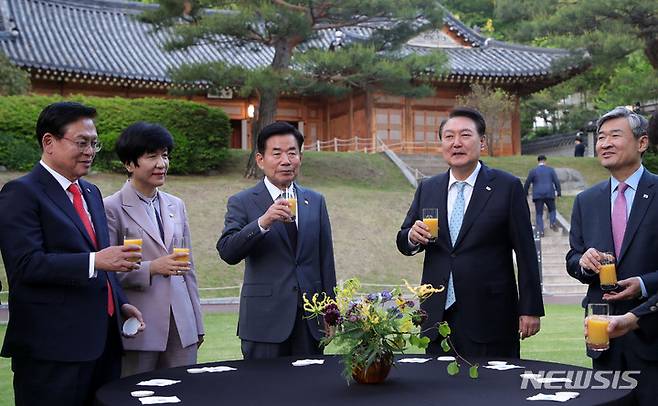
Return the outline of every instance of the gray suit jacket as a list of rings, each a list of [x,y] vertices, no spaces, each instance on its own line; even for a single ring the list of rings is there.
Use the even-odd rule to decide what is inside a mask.
[[[293,252],[284,224],[280,222],[275,223],[267,233],[261,233],[257,220],[274,203],[263,181],[255,186],[230,197],[223,231],[216,246],[222,259],[232,265],[246,260],[244,282],[241,293],[238,333],[241,339],[258,342],[281,343],[290,336],[293,327],[301,293],[307,292],[307,297],[322,291],[332,295],[336,283],[331,228],[324,198],[319,193],[296,186],[298,203],[298,228],[297,251]],[[309,327],[314,337],[319,340],[322,334],[316,320],[308,320]]]
[[[135,338],[123,339],[125,350],[150,351],[165,351],[169,328],[171,307],[183,348],[198,342],[198,335],[204,334],[204,330],[194,265],[191,270],[182,276],[165,277],[161,275],[150,275],[149,269],[151,261],[171,253],[174,236],[184,235],[190,241],[189,227],[184,202],[180,199],[167,193],[159,191],[160,210],[165,238],[163,243],[157,226],[153,224],[133,187],[127,181],[120,191],[104,199],[110,237],[110,245],[122,244],[124,229],[134,230],[141,229],[143,241],[141,267],[129,273],[117,273],[122,286],[131,303],[138,307],[142,312],[147,328]],[[191,252],[190,261],[194,264]]]

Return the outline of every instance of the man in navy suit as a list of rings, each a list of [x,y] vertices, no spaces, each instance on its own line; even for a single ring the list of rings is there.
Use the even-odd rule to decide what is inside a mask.
[[[95,109],[76,103],[63,102],[50,105],[41,112],[36,127],[36,136],[42,151],[41,160],[30,173],[5,185],[0,193],[0,246],[9,284],[9,305],[10,315],[1,355],[12,358],[13,382],[16,405],[90,405],[95,391],[103,384],[119,377],[121,349],[119,333],[119,312],[124,318],[135,317],[143,323],[140,310],[127,303],[113,272],[129,272],[138,266],[129,258],[139,259],[140,253],[130,251],[136,247],[108,247],[108,235],[106,219],[100,192],[96,186],[81,179],[90,169],[95,154],[100,148],[94,123]]]
[[[555,229],[557,225],[555,199],[556,195],[561,196],[560,182],[554,169],[546,165],[546,155],[539,155],[537,159],[538,161],[538,166],[530,170],[524,186],[524,191],[527,196],[531,184],[533,189],[532,196],[536,211],[536,223],[538,231],[542,237],[544,234],[543,211],[544,204],[549,209],[550,229]]]
[[[655,294],[641,305],[631,310],[623,315],[609,316],[610,322],[608,326],[609,337],[614,338],[622,336],[632,331],[637,331],[639,337],[649,340],[658,340],[658,294]]]
[[[405,219],[397,236],[397,247],[402,254],[410,256],[425,251],[422,283],[446,286],[446,294],[433,295],[421,305],[428,314],[428,318],[422,329],[429,329],[427,335],[432,340],[427,353],[441,353],[435,325],[442,320],[448,321],[453,329],[452,341],[459,353],[471,356],[494,357],[519,357],[519,337],[526,338],[536,334],[540,328],[540,316],[544,315],[537,259],[531,227],[528,207],[520,180],[505,172],[489,168],[479,161],[481,151],[485,146],[485,120],[478,111],[466,108],[457,108],[451,112],[441,131],[443,157],[450,166],[449,171],[435,176],[421,182]],[[438,208],[440,229],[437,243],[430,243],[428,228],[422,221],[422,208]],[[518,284],[515,276],[513,253],[515,251],[518,270]]]
[[[324,197],[318,193],[300,186],[294,182],[301,166],[303,137],[296,128],[286,122],[276,122],[263,128],[258,135],[256,161],[265,176],[258,184],[229,198],[224,229],[217,244],[220,257],[231,266],[245,260],[245,274],[241,293],[238,330],[244,359],[269,358],[293,355],[303,356],[321,354],[318,343],[323,334],[317,320],[304,319],[301,296],[305,292],[309,298],[314,294],[324,292],[331,296],[336,283],[331,229]],[[287,194],[296,197],[296,211],[286,199],[279,198]]]
[[[572,213],[570,237],[571,248],[566,257],[568,274],[589,286],[583,304],[608,302],[610,306],[610,315],[622,315],[642,304],[650,296],[658,291],[658,202],[655,195],[658,190],[658,177],[645,169],[642,164],[642,156],[648,147],[647,119],[623,107],[618,107],[607,113],[598,120],[596,149],[599,161],[610,172],[611,178],[596,185],[579,194],[575,201]],[[649,343],[641,339],[635,331],[611,342],[609,350],[601,352],[587,351],[592,360],[594,369],[611,370],[641,370],[636,396],[640,405],[654,404],[658,396],[658,342]],[[601,288],[598,274],[603,252],[614,253],[619,289],[615,291],[604,293]]]

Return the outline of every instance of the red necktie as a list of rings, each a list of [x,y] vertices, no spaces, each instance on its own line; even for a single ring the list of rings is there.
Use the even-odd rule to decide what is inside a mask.
[[[89,236],[92,241],[95,248],[98,248],[96,237],[95,233],[88,216],[84,208],[81,192],[77,184],[73,183],[67,189],[73,196],[73,205]],[[111,286],[108,279],[107,281],[108,295],[107,310],[110,317],[114,314],[114,304]]]

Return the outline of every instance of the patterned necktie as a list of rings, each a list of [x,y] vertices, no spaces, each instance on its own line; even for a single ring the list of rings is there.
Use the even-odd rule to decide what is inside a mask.
[[[614,202],[612,213],[612,229],[615,252],[616,257],[619,258],[619,257],[627,223],[627,201],[624,192],[629,186],[623,182],[620,182],[617,188],[617,195]]]
[[[81,192],[77,184],[73,183],[66,189],[73,195],[73,206],[84,226],[95,248],[98,249],[98,246],[95,233],[88,216],[84,208]],[[112,290],[108,279],[107,282],[108,294],[107,307],[107,311],[110,318],[114,313],[114,306]]]
[[[147,201],[148,206],[151,213],[151,217],[153,221],[157,226],[163,243],[164,243],[164,232],[162,222],[156,205],[159,202],[152,200],[149,201]]]
[[[457,196],[453,205],[452,211],[449,222],[449,230],[453,247],[454,246],[460,231],[464,216],[465,206],[464,190],[467,182],[457,182],[456,185],[458,192]],[[448,288],[446,296],[446,300],[445,309],[447,309],[455,303],[456,299],[454,288],[452,271],[448,283]]]

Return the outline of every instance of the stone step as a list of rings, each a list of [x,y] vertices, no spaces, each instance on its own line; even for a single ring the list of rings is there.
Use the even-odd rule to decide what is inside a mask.
[[[552,283],[544,283],[543,288],[545,292],[554,295],[562,295],[581,294],[584,296],[587,290],[587,285],[581,284],[580,283],[576,284]]]
[[[581,285],[581,283],[570,276],[565,272],[562,274],[547,273],[543,272],[542,275],[542,279],[544,283],[553,284],[572,284]]]

